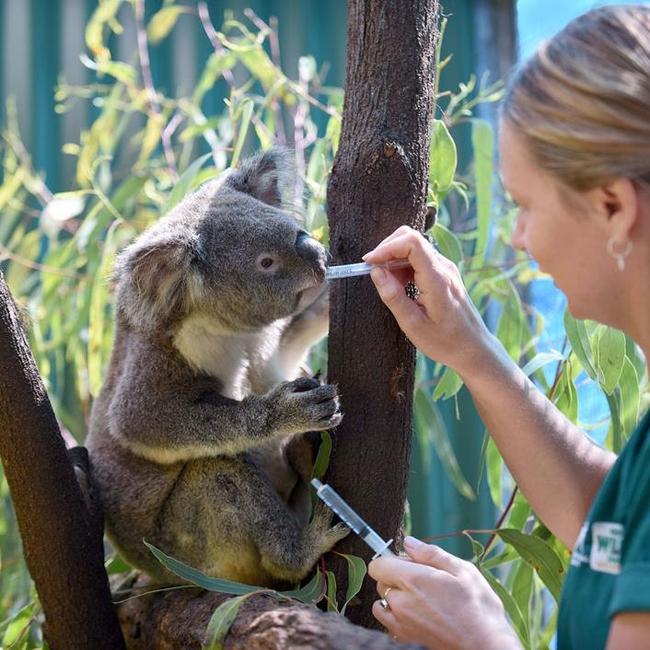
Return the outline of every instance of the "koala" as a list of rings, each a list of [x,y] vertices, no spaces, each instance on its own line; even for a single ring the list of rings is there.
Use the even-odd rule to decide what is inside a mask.
[[[311,518],[310,480],[313,460],[305,432],[335,428],[342,418],[336,387],[300,375],[300,365],[309,347],[327,333],[328,307],[325,275],[326,251],[283,206],[282,197],[292,179],[288,152],[276,149],[258,155],[200,187],[127,247],[116,259],[116,331],[107,377],[92,409],[87,442],[93,473],[104,506],[107,535],[124,558],[159,582],[175,580],[144,546],[143,540],[211,576],[264,586],[297,583],[309,573],[319,557],[349,532],[342,524],[332,526],[328,509],[317,505]]]

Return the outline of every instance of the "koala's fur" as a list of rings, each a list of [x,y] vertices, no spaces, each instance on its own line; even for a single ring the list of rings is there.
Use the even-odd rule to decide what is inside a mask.
[[[129,246],[117,259],[116,335],[108,376],[93,409],[87,446],[104,505],[108,535],[125,558],[160,582],[172,579],[143,544],[143,539],[210,575],[264,586],[296,582],[307,575],[319,557],[349,532],[344,526],[330,527],[330,514],[318,506],[310,522],[309,486],[312,453],[302,433],[335,427],[341,419],[335,387],[295,376],[309,346],[325,335],[327,327],[327,292],[324,277],[326,252],[281,205],[284,172],[290,175],[287,152],[271,150],[245,162],[240,168],[202,186]]]

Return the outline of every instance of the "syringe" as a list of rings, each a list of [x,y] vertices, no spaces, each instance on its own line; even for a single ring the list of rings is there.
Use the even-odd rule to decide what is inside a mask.
[[[375,557],[380,556],[394,556],[395,554],[388,548],[393,540],[385,541],[349,506],[339,494],[328,485],[315,478],[310,481],[315,488],[318,497],[341,518],[341,520],[363,539],[375,552]]]
[[[391,260],[381,265],[372,265],[365,262],[333,266],[326,268],[325,276],[327,280],[334,280],[370,274],[373,268],[377,266],[390,270],[411,267],[410,261],[403,259]]]

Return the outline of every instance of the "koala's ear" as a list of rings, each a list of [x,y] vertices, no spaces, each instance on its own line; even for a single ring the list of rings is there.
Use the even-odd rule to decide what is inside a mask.
[[[283,198],[290,187],[291,179],[295,177],[293,157],[289,150],[281,147],[275,147],[245,160],[241,163],[240,167],[231,174],[228,180],[229,185],[237,190],[248,194],[267,204],[278,207],[283,204]]]
[[[199,272],[193,261],[195,256],[190,244],[170,235],[152,238],[145,235],[125,249],[117,258],[114,271],[114,277],[118,282],[118,309],[132,325],[139,329],[151,330],[168,324],[175,318],[184,316],[197,300],[200,292],[201,280]]]

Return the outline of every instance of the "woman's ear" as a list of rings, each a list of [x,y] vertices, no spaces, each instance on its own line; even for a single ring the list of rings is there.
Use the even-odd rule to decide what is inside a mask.
[[[619,178],[585,192],[586,197],[592,207],[593,211],[606,233],[608,238],[616,242],[625,242],[631,239],[634,230],[642,216],[643,206],[639,189],[631,179],[625,178]]]

